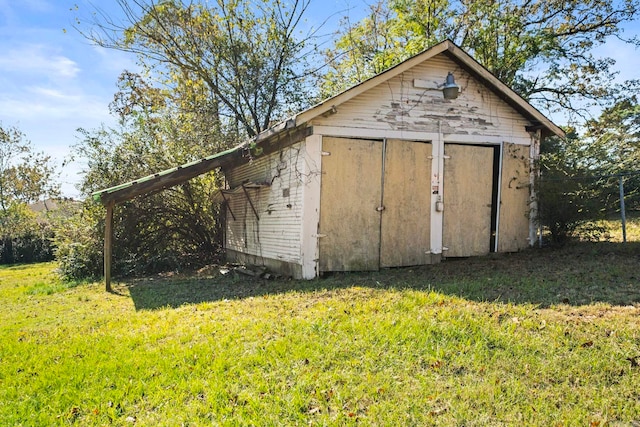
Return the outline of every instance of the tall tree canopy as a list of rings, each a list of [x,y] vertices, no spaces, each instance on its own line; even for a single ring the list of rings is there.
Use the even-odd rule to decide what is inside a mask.
[[[640,4],[638,0],[380,0],[371,7],[369,15],[356,24],[344,20],[339,38],[332,49],[325,53],[330,67],[323,84],[324,95],[330,95],[398,63],[443,39],[449,38],[466,50],[494,74],[526,99],[546,112],[570,112],[582,115],[595,103],[601,104],[615,100],[618,88],[612,83],[615,75],[613,58],[598,58],[593,51],[610,37],[624,38],[623,25],[638,18]],[[637,82],[628,82],[624,88],[638,90]],[[636,44],[639,40],[627,40]]]
[[[121,118],[121,128],[82,131],[82,138],[75,148],[76,155],[85,159],[87,167],[81,188],[85,194],[207,156],[249,137],[256,135],[301,106],[305,101],[307,70],[303,56],[311,35],[300,37],[300,22],[310,0],[271,0],[256,2],[248,0],[185,1],[179,0],[116,0],[125,17],[122,23],[97,9],[88,22],[78,21],[78,27],[83,34],[98,45],[135,54],[141,69],[138,73],[123,71],[118,82],[119,89],[110,108]],[[214,171],[159,194],[152,194],[129,201],[115,210],[115,273],[172,268],[211,261],[219,254],[221,211],[211,203],[212,194],[221,184],[221,177]],[[92,223],[99,233],[102,214],[95,206],[86,206],[84,218],[59,237],[58,253],[64,274],[73,277],[99,273],[97,234],[86,240],[83,224]],[[83,245],[76,244],[79,236]]]
[[[3,127],[0,122],[0,211],[6,211],[13,203],[31,203],[46,197],[58,196],[59,184],[54,180],[55,170],[50,157],[41,152],[35,152],[30,142],[22,132],[16,127]]]
[[[207,108],[210,117],[223,124],[237,126],[240,134],[254,136],[288,113],[297,110],[304,101],[303,88],[307,74],[305,56],[310,34],[300,38],[300,22],[311,0],[274,0],[254,2],[249,0],[184,1],[180,0],[116,0],[127,18],[121,25],[104,13],[97,14],[90,30],[82,33],[100,46],[135,53],[149,74],[153,74],[174,92],[200,96],[199,108]]]

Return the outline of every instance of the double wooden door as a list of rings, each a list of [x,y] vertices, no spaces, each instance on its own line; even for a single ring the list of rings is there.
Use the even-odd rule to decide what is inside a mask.
[[[440,232],[444,257],[463,257],[483,255],[495,250],[504,251],[520,250],[528,245],[529,177],[527,145],[504,144],[502,158],[500,146],[444,143],[444,168],[439,189],[444,208],[442,215],[441,229],[431,230],[431,213],[432,145],[428,143],[399,140],[376,140],[333,138],[324,137],[323,148],[319,234],[319,271],[342,271],[375,270],[381,267],[420,265],[430,263],[431,235],[433,230],[438,243]]]
[[[430,257],[430,232],[431,196],[430,191],[431,169],[431,143],[397,140],[373,140],[334,138],[324,137],[323,148],[319,235],[320,271],[353,271],[376,270],[381,267],[405,266],[426,264]]]

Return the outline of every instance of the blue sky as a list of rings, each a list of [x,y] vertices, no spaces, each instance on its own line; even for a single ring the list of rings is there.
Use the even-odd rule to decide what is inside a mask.
[[[116,89],[117,76],[125,69],[135,70],[135,58],[129,54],[94,47],[72,28],[75,16],[87,16],[91,9],[89,0],[0,0],[0,121],[4,127],[15,126],[22,130],[37,149],[53,156],[59,166],[70,153],[70,148],[77,140],[77,128],[91,129],[115,123],[109,113],[108,106]],[[309,20],[319,23],[329,18],[328,28],[332,27],[349,7],[354,17],[362,16],[370,0],[314,0]],[[602,54],[613,57],[618,63],[616,68],[621,71],[621,79],[640,78],[640,52],[615,39],[600,50]],[[74,163],[62,170],[60,178],[66,196],[78,196],[75,185],[79,180],[80,164]],[[117,16],[119,9],[115,0],[94,0],[108,13]],[[640,27],[638,23],[627,28],[627,36],[638,35]]]
[[[70,152],[70,146],[77,142],[77,128],[94,129],[104,123],[108,125],[115,123],[115,119],[109,114],[108,107],[116,90],[117,78],[124,69],[135,70],[135,59],[132,55],[93,46],[72,27],[77,16],[89,16],[92,10],[91,3],[96,4],[112,16],[118,16],[120,9],[115,0],[0,0],[0,122],[4,127],[15,126],[22,130],[37,150],[51,155],[60,166]],[[366,8],[364,0],[314,0],[314,18],[321,17],[318,22],[350,7],[361,11]],[[63,193],[68,196],[78,197],[75,185],[79,180],[80,164],[76,163],[67,166],[60,176]],[[339,17],[339,13],[330,20],[335,24]]]

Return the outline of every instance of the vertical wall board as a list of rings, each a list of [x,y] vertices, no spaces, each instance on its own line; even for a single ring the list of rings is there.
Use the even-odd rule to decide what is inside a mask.
[[[306,138],[305,147],[306,147],[303,174],[305,178],[302,190],[303,220],[301,226],[301,241],[302,278],[307,279],[312,279],[318,276],[318,261],[319,257],[318,246],[318,230],[320,218],[320,197],[322,153],[322,135],[312,135]]]
[[[322,144],[322,152],[331,154],[322,156],[322,168],[319,239],[319,271],[356,271],[375,270],[379,269],[380,213],[376,210],[381,204],[381,185],[382,141],[375,141],[324,137]]]
[[[431,195],[430,188],[431,162],[431,144],[399,140],[388,140],[386,144],[384,175],[383,201],[384,209],[382,213],[380,267],[422,265],[430,262],[430,205]]]
[[[530,167],[529,180],[530,187],[529,192],[529,245],[533,246],[539,238],[540,247],[542,244],[542,230],[537,218],[538,214],[538,197],[536,193],[535,184],[536,180],[539,176],[539,169],[534,166],[540,157],[540,146],[542,138],[541,129],[537,129],[534,133],[531,134],[531,143],[529,149],[529,161],[528,163]]]
[[[513,252],[529,247],[529,208],[530,186],[529,147],[505,142],[503,150],[500,217],[499,225],[498,252]]]
[[[493,147],[486,147],[445,144],[445,155],[450,157],[445,159],[443,192],[444,196],[444,207],[443,246],[449,249],[443,253],[445,257],[464,257],[488,254],[490,250],[493,183]]]

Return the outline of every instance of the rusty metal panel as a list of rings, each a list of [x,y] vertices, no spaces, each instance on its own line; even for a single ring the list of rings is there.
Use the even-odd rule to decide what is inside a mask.
[[[377,270],[379,266],[380,224],[380,213],[377,209],[381,202],[381,185],[382,141],[323,137],[322,146],[322,169],[319,238],[319,271],[354,271]]]
[[[398,140],[388,140],[386,144],[385,157],[383,199],[384,210],[382,214],[380,261],[380,267],[405,266],[428,264],[430,259],[430,193],[431,157],[432,145],[427,143]]]
[[[498,234],[498,252],[513,252],[529,247],[529,207],[530,188],[529,146],[505,143],[503,149],[501,195],[500,216]]]
[[[444,200],[443,246],[449,249],[443,253],[447,257],[464,257],[488,254],[490,250],[493,183],[493,147],[445,144],[445,159],[443,192]]]

